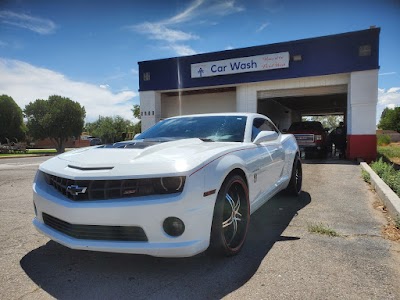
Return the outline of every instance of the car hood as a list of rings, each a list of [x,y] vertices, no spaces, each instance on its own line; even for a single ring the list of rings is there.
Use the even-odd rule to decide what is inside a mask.
[[[196,138],[158,143],[153,143],[149,145],[141,145],[140,142],[136,142],[138,148],[120,148],[92,147],[84,148],[64,153],[45,162],[40,166],[40,170],[53,175],[58,176],[76,179],[92,177],[97,179],[113,177],[118,178],[124,178],[133,176],[150,177],[157,175],[165,176],[188,173],[196,170],[208,162],[220,156],[230,152],[244,147],[243,143],[206,142]]]

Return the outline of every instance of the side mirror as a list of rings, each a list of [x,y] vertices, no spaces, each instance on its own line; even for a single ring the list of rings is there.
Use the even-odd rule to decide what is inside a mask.
[[[134,135],[134,139],[135,139],[141,134],[139,133],[138,133]]]
[[[259,144],[265,142],[276,140],[279,136],[277,132],[273,131],[261,131],[256,137],[254,141],[252,142],[255,144]]]

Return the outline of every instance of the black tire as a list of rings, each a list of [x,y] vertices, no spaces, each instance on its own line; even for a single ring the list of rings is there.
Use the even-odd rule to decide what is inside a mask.
[[[286,190],[289,194],[295,196],[299,196],[301,192],[302,184],[302,165],[300,159],[296,157],[293,164],[292,172],[290,181],[288,186]]]
[[[214,255],[223,256],[232,256],[238,254],[244,243],[247,234],[250,217],[250,210],[247,185],[242,177],[238,175],[233,175],[226,178],[219,191],[215,205],[211,231],[209,252]]]

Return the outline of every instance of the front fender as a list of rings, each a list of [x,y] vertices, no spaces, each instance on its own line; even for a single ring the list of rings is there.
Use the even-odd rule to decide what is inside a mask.
[[[205,179],[205,191],[209,191],[216,190],[217,195],[224,181],[230,172],[236,169],[239,169],[243,171],[246,177],[246,181],[249,182],[249,173],[246,167],[245,163],[240,157],[232,155],[227,155],[217,159],[205,167],[205,173],[204,171]]]

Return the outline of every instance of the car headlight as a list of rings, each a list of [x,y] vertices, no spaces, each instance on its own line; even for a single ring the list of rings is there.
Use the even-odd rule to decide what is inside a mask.
[[[322,140],[322,135],[315,135],[315,138],[318,142],[318,140]]]
[[[178,176],[176,177],[165,177],[160,179],[160,182],[162,187],[165,191],[166,192],[177,192],[182,190],[184,182],[184,177]]]

